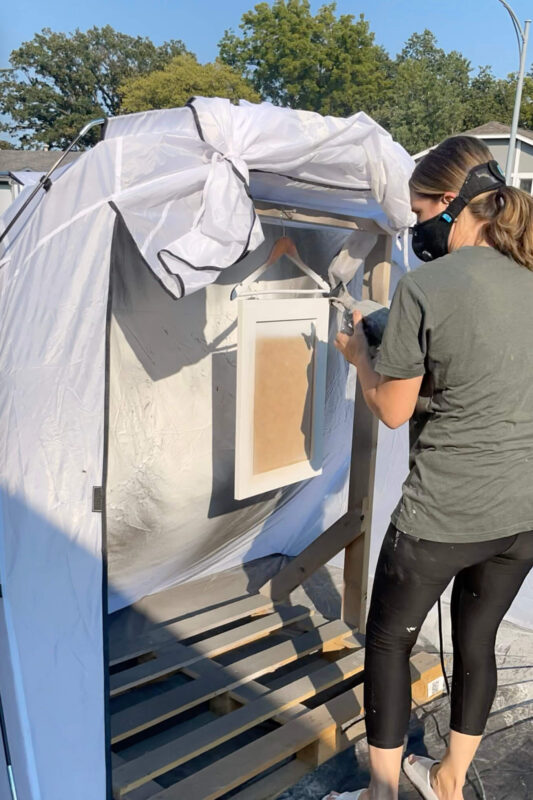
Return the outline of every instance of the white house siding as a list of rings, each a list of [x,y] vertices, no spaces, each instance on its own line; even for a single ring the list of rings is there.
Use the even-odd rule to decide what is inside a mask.
[[[492,153],[495,160],[497,160],[502,169],[505,170],[508,150],[508,141],[500,139],[483,138],[483,142],[488,146]]]
[[[0,181],[0,215],[4,212],[11,203],[14,198],[12,191],[11,186],[9,182],[4,182]]]

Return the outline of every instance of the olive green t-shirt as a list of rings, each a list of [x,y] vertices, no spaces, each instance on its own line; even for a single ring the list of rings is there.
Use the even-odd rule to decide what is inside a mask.
[[[401,500],[392,516],[392,523],[403,532],[425,539],[447,542],[470,542],[494,539],[533,529],[533,273],[490,247],[464,247],[407,274],[400,280],[392,302],[388,322],[375,368],[382,375],[402,379],[429,374],[434,387],[429,406],[429,414],[412,451],[412,468],[404,484]]]

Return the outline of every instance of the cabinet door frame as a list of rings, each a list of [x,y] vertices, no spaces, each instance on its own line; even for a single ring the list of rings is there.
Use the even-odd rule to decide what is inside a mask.
[[[237,392],[236,401],[235,493],[235,498],[239,500],[316,476],[322,473],[325,393],[328,343],[329,303],[326,298],[286,299],[239,299],[238,304]],[[311,438],[308,457],[303,460],[263,472],[254,473],[254,421],[257,341],[268,329],[267,338],[294,336],[296,331],[303,336],[312,332],[313,337],[312,378],[309,387],[310,396],[306,400],[310,405],[310,424]]]

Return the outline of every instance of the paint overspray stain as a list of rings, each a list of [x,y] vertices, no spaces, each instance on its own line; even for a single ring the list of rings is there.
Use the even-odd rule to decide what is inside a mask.
[[[416,630],[416,626],[412,627],[406,627],[406,631],[410,633],[415,631]]]

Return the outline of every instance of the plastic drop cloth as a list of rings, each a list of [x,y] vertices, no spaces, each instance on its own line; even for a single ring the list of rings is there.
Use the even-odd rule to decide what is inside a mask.
[[[265,244],[237,265],[230,267],[218,281],[184,301],[178,315],[174,301],[163,295],[157,282],[128,248],[127,234],[120,245],[121,258],[115,265],[113,320],[111,337],[110,430],[108,494],[108,555],[111,610],[147,594],[185,580],[274,553],[295,555],[345,512],[350,449],[355,374],[332,345],[338,328],[339,313],[332,308],[330,319],[325,426],[325,453],[323,473],[319,477],[242,501],[233,500],[235,425],[237,302],[229,300],[232,287],[267,258],[274,241],[283,233],[279,225],[264,225]],[[306,264],[326,277],[328,266],[348,237],[345,231],[331,229],[299,230],[291,226],[289,233]],[[261,278],[261,288],[313,288],[312,282],[284,258]],[[373,234],[357,233],[349,238],[353,274],[375,242]]]

